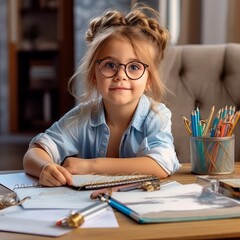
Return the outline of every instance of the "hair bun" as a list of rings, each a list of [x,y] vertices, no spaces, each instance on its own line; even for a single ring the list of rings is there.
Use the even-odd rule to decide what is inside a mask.
[[[98,33],[103,31],[108,28],[116,26],[131,26],[139,28],[144,34],[154,42],[155,42],[161,51],[162,53],[165,48],[167,44],[169,37],[169,32],[165,28],[161,27],[158,20],[159,18],[159,13],[153,9],[144,5],[139,7],[138,4],[132,11],[125,16],[125,15],[118,11],[114,10],[110,10],[106,11],[103,15],[92,20],[89,25],[89,28],[86,34],[86,42],[92,42]]]
[[[122,26],[127,25],[127,23],[124,15],[121,13],[117,11],[112,11],[108,10],[110,11],[105,12],[103,16],[102,17],[98,17],[92,20],[89,25],[89,28],[86,34],[86,38],[87,42],[92,42],[98,32],[103,30],[104,29],[115,26]]]

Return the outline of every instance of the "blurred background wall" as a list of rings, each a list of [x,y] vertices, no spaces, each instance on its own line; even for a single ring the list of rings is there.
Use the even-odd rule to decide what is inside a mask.
[[[85,44],[84,37],[88,21],[95,16],[110,8],[115,8],[127,12],[135,2],[145,2],[160,12],[162,24],[170,30],[172,44],[219,44],[229,42],[240,42],[240,36],[239,17],[240,1],[236,0],[153,0],[148,1],[138,0],[62,0],[0,0],[0,121],[0,135],[11,134],[22,134],[33,133],[43,130],[74,105],[74,101],[67,92],[67,82],[74,72],[85,52]],[[39,73],[48,78],[52,77],[53,81],[40,81]],[[31,78],[38,78],[38,82],[31,82]]]
[[[0,0],[0,134],[0,170],[17,169],[22,169],[22,158],[32,137],[39,132],[43,131],[73,106],[76,102],[68,92],[68,80],[73,74],[85,52],[86,47],[84,37],[89,20],[107,9],[112,8],[127,12],[135,2],[145,2],[157,10],[161,16],[160,22],[171,32],[171,45],[194,44],[221,44],[229,42],[240,43],[240,17],[239,13],[240,5],[240,0],[116,0]]]

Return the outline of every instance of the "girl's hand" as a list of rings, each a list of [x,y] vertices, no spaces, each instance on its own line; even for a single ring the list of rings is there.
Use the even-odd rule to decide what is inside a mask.
[[[42,170],[39,178],[39,182],[41,185],[48,186],[58,186],[67,185],[72,185],[72,175],[63,167],[57,164],[53,163],[49,163],[44,166]]]
[[[62,166],[70,173],[73,174],[89,174],[91,173],[90,166],[93,162],[95,160],[91,159],[85,159],[73,157],[69,157],[67,158],[66,158]]]

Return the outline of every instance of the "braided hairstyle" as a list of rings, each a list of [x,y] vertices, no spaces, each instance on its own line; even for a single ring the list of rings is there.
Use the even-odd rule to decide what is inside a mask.
[[[165,28],[161,27],[158,20],[159,14],[153,9],[149,7],[136,5],[131,12],[126,15],[118,11],[112,10],[106,11],[102,16],[94,18],[90,23],[86,35],[86,41],[88,45],[88,49],[85,56],[82,60],[81,64],[73,77],[70,81],[70,86],[72,86],[73,79],[78,80],[83,79],[85,84],[84,94],[81,94],[80,99],[81,102],[87,102],[95,98],[99,100],[99,96],[96,90],[95,80],[95,65],[99,51],[109,39],[115,38],[128,41],[132,46],[136,55],[140,61],[144,62],[149,65],[148,69],[151,87],[144,93],[151,99],[153,103],[162,101],[165,90],[165,86],[160,79],[159,74],[159,65],[164,55],[164,49],[166,48],[169,36],[168,32]],[[74,92],[70,90],[75,97],[79,97]]]
[[[89,25],[89,28],[86,34],[86,42],[91,43],[98,35],[98,34],[103,32],[109,28],[114,28],[122,26],[127,27],[132,27],[132,29],[137,28],[148,38],[152,40],[152,42],[156,44],[158,48],[158,56],[163,57],[163,52],[166,46],[168,39],[169,35],[167,30],[159,25],[157,18],[158,14],[156,11],[151,8],[147,7],[140,7],[135,9],[125,16],[121,12],[117,11],[107,11],[102,17],[98,17],[92,20]],[[148,17],[143,11],[149,11],[149,13],[152,13],[153,17]]]

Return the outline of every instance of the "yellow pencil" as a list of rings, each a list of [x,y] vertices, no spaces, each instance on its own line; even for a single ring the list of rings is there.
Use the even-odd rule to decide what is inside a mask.
[[[183,118],[185,128],[190,136],[191,134],[192,136],[192,132],[190,127],[191,123],[183,114],[182,116],[182,120]]]
[[[204,138],[207,134],[209,129],[213,116],[215,110],[215,106],[213,106],[209,114],[207,121],[207,123],[204,129],[203,136]]]

